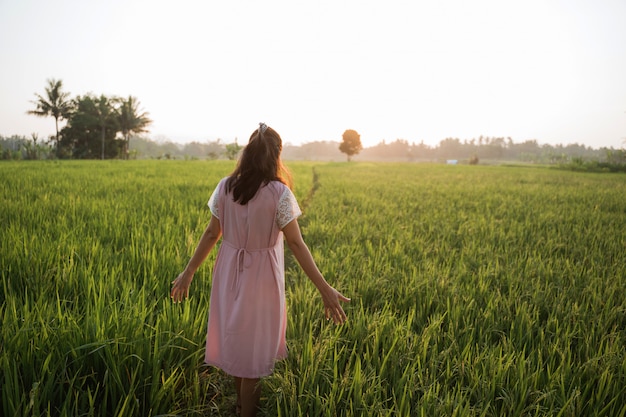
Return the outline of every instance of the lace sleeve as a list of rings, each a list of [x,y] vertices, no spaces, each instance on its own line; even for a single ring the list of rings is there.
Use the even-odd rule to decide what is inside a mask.
[[[210,209],[211,213],[217,218],[219,219],[218,197],[222,183],[222,181],[220,181],[214,190],[207,204]]]
[[[293,220],[300,216],[302,213],[300,208],[295,197],[289,188],[285,187],[285,189],[280,197],[279,202],[277,207],[276,218],[276,222],[278,226],[281,230],[289,223]]]

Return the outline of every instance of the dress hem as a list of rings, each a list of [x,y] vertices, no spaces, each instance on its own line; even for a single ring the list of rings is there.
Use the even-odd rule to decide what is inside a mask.
[[[274,368],[270,369],[267,373],[253,374],[250,373],[232,372],[228,369],[217,362],[207,361],[205,359],[204,364],[215,367],[220,369],[229,375],[234,377],[241,378],[255,379],[270,376],[274,372]],[[284,358],[277,358],[276,362],[286,359]]]

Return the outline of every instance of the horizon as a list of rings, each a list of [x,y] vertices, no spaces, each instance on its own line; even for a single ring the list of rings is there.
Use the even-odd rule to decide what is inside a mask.
[[[219,137],[208,137],[204,139],[183,139],[175,140],[163,135],[157,135],[153,137],[149,135],[142,135],[138,136],[131,136],[131,140],[140,139],[150,141],[160,145],[168,143],[172,143],[182,147],[188,144],[197,143],[202,144],[213,143],[218,141],[223,144],[233,144],[236,139],[238,144],[244,146],[247,140],[241,143],[237,137],[229,140]],[[626,140],[619,146],[591,145],[580,142],[558,143],[549,143],[536,139],[532,139],[516,140],[511,137],[513,144],[520,144],[529,141],[536,141],[539,146],[561,146],[565,147],[572,146],[583,146],[589,149],[597,150],[605,148],[608,149],[622,149],[626,148]],[[316,139],[303,142],[291,142],[283,140],[284,146],[290,146],[299,147],[311,144],[320,143],[332,143],[341,144],[342,138],[334,138],[332,139]],[[382,140],[376,143],[362,143],[364,149],[378,146],[384,143],[389,144],[399,140],[406,140],[410,146],[419,145],[422,141],[411,141],[402,138],[398,138],[393,140]],[[426,146],[433,148],[439,147],[441,142],[446,139],[457,139],[463,144],[472,140],[478,141],[479,137],[469,138],[447,137],[435,142],[423,141]],[[27,140],[32,139],[27,134],[14,134],[8,135],[0,133],[0,137],[7,139],[17,136]],[[502,138],[507,139],[511,136],[499,136],[495,137],[482,135],[486,139]],[[487,146],[487,144],[483,144],[482,146]]]
[[[201,144],[209,144],[218,141],[222,144],[229,144],[234,143],[234,140],[229,142],[220,138],[201,140],[175,141],[171,140],[164,136],[158,139],[142,136],[138,138],[156,143],[160,145],[170,143],[184,147],[185,145],[194,143]],[[597,150],[605,148],[610,149],[623,149],[624,146],[617,147],[605,146],[593,146],[575,142],[569,143],[557,143],[553,144],[541,142],[540,140],[530,139],[517,141],[511,137],[513,144],[521,144],[528,141],[536,141],[538,146],[550,146],[554,147],[561,146],[565,147],[572,146],[583,146],[588,149]],[[288,146],[299,147],[319,143],[335,143],[339,145],[343,139],[339,139],[321,139],[298,143],[294,143],[283,141],[283,146]],[[488,146],[488,144],[479,145],[478,142],[479,137],[471,138],[453,138],[449,137],[441,140],[436,143],[430,144],[424,141],[425,145],[431,148],[439,147],[442,140],[449,139],[458,139],[462,145],[472,140],[476,141],[476,146]],[[364,149],[378,146],[384,143],[382,142],[370,144],[363,144]],[[411,141],[407,140],[409,146],[418,146],[422,142]],[[399,140],[405,140],[399,138],[392,140],[385,140],[384,144],[389,144]],[[498,138],[509,139],[505,136],[495,137],[489,137],[483,136],[484,139],[491,139]],[[245,146],[245,143],[238,142],[239,145]],[[132,140],[138,137],[131,137]]]

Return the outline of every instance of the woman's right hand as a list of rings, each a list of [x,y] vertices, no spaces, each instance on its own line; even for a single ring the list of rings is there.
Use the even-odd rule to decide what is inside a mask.
[[[189,274],[184,271],[172,282],[172,287],[170,295],[171,299],[175,302],[179,302],[183,300],[188,298],[189,290],[190,285],[193,279],[193,274]]]

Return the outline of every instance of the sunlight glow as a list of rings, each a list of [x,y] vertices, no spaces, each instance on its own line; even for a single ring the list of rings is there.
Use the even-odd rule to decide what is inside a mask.
[[[506,2],[492,0],[427,2],[322,1],[307,5],[284,0],[215,2],[185,0],[176,2],[138,0],[91,3],[69,0],[54,4],[40,0],[0,3],[0,36],[11,41],[0,44],[5,73],[0,82],[0,135],[40,133],[44,137],[54,132],[53,121],[27,116],[35,93],[41,93],[47,78],[61,79],[72,96],[88,93],[137,97],[154,122],[150,134],[180,141],[246,138],[260,119],[275,127],[288,142],[296,144],[319,140],[339,140],[344,129],[357,129],[365,146],[397,139],[435,144],[447,137],[470,139],[481,135],[511,137],[517,142],[533,138],[543,143],[583,143],[590,146],[621,146],[626,133],[626,49],[622,48],[626,35],[626,2],[615,0],[567,2],[537,0]],[[43,41],[52,21],[58,30],[54,42]]]

